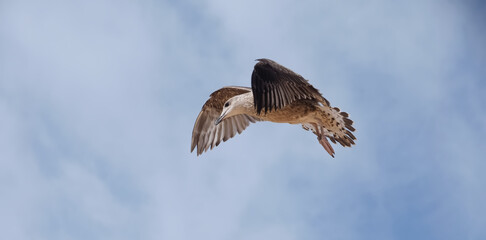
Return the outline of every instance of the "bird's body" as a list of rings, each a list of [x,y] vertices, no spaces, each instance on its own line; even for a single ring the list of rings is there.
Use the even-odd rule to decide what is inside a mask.
[[[334,151],[326,137],[334,143],[338,142],[344,146],[351,146],[356,138],[351,133],[354,129],[347,113],[341,111],[337,108],[331,108],[329,102],[311,85],[304,78],[288,69],[271,60],[265,59],[259,59],[252,76],[252,88],[231,86],[222,88],[212,93],[209,100],[205,103],[195,123],[192,139],[191,152],[197,146],[198,155],[210,148],[219,145],[220,141],[225,141],[234,136],[236,132],[240,133],[248,126],[250,122],[265,121],[280,123],[301,124],[304,129],[309,130],[316,134],[320,144],[324,147],[329,154],[334,157]]]
[[[249,92],[238,95],[238,98],[235,98],[236,101],[235,104],[241,105],[238,114],[245,114],[261,121],[268,121],[278,123],[285,123],[296,124],[308,121],[311,116],[316,110],[317,106],[314,100],[302,99],[297,100],[277,111],[272,111],[265,113],[258,114],[254,106],[253,101],[253,94],[250,90]]]

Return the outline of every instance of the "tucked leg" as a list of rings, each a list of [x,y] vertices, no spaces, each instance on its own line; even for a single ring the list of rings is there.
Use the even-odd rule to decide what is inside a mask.
[[[317,137],[317,138],[319,142],[330,155],[334,158],[334,155],[335,153],[326,136],[321,135]]]

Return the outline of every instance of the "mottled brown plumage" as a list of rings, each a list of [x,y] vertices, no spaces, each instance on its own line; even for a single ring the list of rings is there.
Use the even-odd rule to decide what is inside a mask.
[[[262,121],[268,121],[280,123],[301,124],[304,129],[309,130],[316,134],[319,142],[330,155],[334,157],[334,150],[327,140],[328,137],[333,143],[339,143],[343,146],[349,147],[355,143],[356,137],[351,133],[355,130],[352,126],[353,121],[349,119],[347,112],[341,112],[339,108],[332,108],[329,103],[306,79],[281,65],[269,59],[258,59],[259,62],[255,65],[252,75],[252,88],[242,87],[224,87],[212,93],[204,105],[196,120],[192,134],[191,153],[197,146],[197,156],[205,151],[219,145],[221,141],[225,141],[243,131],[251,122]]]

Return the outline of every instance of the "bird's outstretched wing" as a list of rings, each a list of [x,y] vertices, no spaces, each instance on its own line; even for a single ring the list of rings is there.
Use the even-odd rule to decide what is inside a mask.
[[[246,87],[237,87],[231,86],[229,87],[224,87],[212,93],[209,98],[203,106],[201,111],[198,116],[195,123],[192,134],[191,148],[191,152],[197,147],[197,156],[210,149],[219,145],[221,141],[225,141],[233,137],[238,133],[240,134],[250,123],[258,121],[258,119],[244,114],[233,116],[225,119],[217,125],[215,125],[215,120],[220,116],[224,103],[229,99],[234,96],[249,92],[252,90]]]
[[[325,106],[329,106],[329,102],[321,95],[319,91],[310,84],[300,75],[295,73],[289,69],[269,59],[257,59],[258,63],[255,64],[253,73],[252,74],[252,89],[254,100],[254,105],[258,114],[260,114],[263,109],[266,114],[269,111],[280,109],[298,99],[313,99],[318,101]]]

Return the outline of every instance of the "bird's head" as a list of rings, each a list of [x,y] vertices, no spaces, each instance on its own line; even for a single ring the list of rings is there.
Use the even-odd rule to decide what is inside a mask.
[[[217,125],[223,121],[225,119],[232,116],[237,115],[235,114],[234,113],[235,105],[236,105],[234,100],[235,99],[231,98],[224,103],[222,111],[220,116],[216,119],[215,124],[216,125]]]
[[[223,120],[233,116],[241,114],[244,114],[249,110],[245,109],[249,107],[247,103],[250,96],[243,95],[239,95],[233,97],[229,99],[224,103],[223,108],[221,112],[221,115],[216,119],[215,124],[217,125],[223,121]]]

